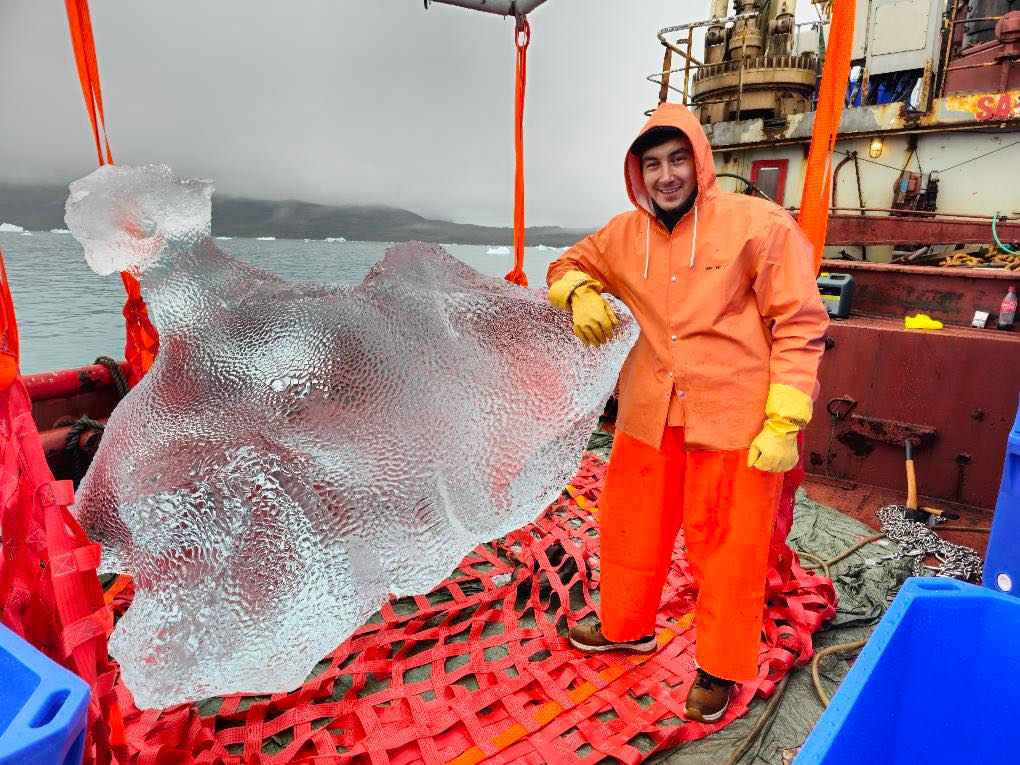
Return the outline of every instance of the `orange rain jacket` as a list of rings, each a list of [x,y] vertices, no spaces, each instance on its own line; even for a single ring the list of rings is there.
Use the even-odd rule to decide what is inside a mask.
[[[626,303],[638,321],[642,331],[621,372],[617,428],[639,441],[659,449],[666,423],[685,426],[688,450],[735,450],[748,448],[763,426],[769,384],[778,383],[794,386],[812,397],[816,395],[816,379],[828,318],[816,286],[812,246],[789,213],[765,199],[724,192],[718,187],[710,144],[695,117],[682,105],[664,104],[657,109],[641,133],[657,126],[673,126],[684,132],[693,146],[698,185],[696,204],[670,233],[656,217],[641,175],[640,161],[628,151],[625,163],[625,186],[636,209],[614,217],[604,228],[583,240],[550,265],[547,278],[550,285],[570,270],[582,271],[601,282],[604,290]]]

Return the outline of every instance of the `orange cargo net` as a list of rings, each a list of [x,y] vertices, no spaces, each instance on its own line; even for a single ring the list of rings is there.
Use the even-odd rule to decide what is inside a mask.
[[[99,165],[114,164],[106,129],[98,66],[87,0],[65,0],[66,8],[77,69],[93,133]],[[158,352],[159,340],[157,331],[150,321],[146,306],[141,296],[138,282],[131,274],[121,273],[128,297],[123,312],[126,322],[126,344],[125,355],[130,367],[129,382],[133,387],[152,365]]]
[[[834,615],[835,595],[830,580],[803,570],[785,541],[792,523],[794,494],[803,476],[802,467],[787,474],[771,549],[758,678],[739,687],[723,720],[712,724],[682,721],[684,698],[695,675],[693,607],[697,593],[680,535],[659,612],[658,651],[650,656],[585,655],[568,645],[566,627],[597,613],[600,575],[597,509],[607,465],[589,453],[567,492],[530,525],[474,550],[434,592],[388,601],[377,615],[321,661],[303,685],[291,692],[260,696],[235,695],[159,710],[138,710],[121,682],[115,687],[124,717],[130,762],[286,765],[473,765],[484,762],[535,765],[593,765],[608,757],[632,765],[654,753],[711,734],[746,713],[755,696],[771,696],[786,672],[813,657],[812,632]],[[124,613],[134,595],[131,581],[122,576],[107,594],[116,613]]]
[[[117,671],[107,655],[107,639],[113,624],[111,608],[106,604],[96,573],[100,553],[98,545],[90,543],[68,509],[74,502],[72,482],[53,480],[32,415],[32,401],[18,370],[19,357],[17,324],[3,260],[0,252],[0,371],[0,496],[0,619],[6,626],[54,660],[82,677],[92,688],[86,733],[86,762],[109,763],[115,751],[126,761],[123,728],[113,691]]]
[[[832,179],[832,157],[846,96],[854,31],[855,0],[834,0],[829,35],[815,115],[810,152],[808,157],[798,223],[814,246],[816,271],[821,264],[827,227]]]

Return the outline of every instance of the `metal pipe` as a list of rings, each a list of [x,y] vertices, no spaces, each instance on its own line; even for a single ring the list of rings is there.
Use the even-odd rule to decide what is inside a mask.
[[[742,36],[741,55],[739,64],[736,111],[736,121],[740,121],[741,116],[742,96],[744,73],[746,57],[746,42],[747,38],[746,21]]]
[[[983,68],[983,67],[996,66],[1000,65],[1000,61],[994,61],[990,62],[962,65],[952,65],[952,71],[958,71],[966,69]],[[1009,63],[1008,58],[1005,62]]]
[[[669,78],[664,75],[678,74],[684,71],[683,67],[671,69],[667,72],[649,74],[646,79],[651,83],[662,86],[665,80],[668,89],[682,95],[685,91],[669,83]]]
[[[758,193],[763,198],[771,202],[775,203],[775,201],[752,181],[744,176],[735,173],[721,172],[716,174],[717,179],[725,177],[732,178],[739,180],[746,184],[750,189]]]
[[[952,22],[954,26],[957,24],[965,24],[973,22],[999,20],[1003,18],[1003,16],[989,16],[987,17],[976,17],[956,20]]]
[[[727,23],[756,17],[758,13],[745,13],[726,18],[716,18],[663,28],[658,33],[660,37],[668,34],[706,26],[718,25],[722,25]]]
[[[686,107],[688,103],[688,97],[689,81],[691,60],[688,56],[685,62],[684,75],[683,98],[683,103]],[[693,45],[693,29],[688,30],[687,48],[689,52]]]
[[[665,39],[665,32],[660,32],[658,38],[662,44],[675,53],[681,56],[686,60],[696,65],[701,66],[704,64],[692,56],[691,57],[689,50],[685,51],[672,43]]]
[[[992,220],[994,216],[989,215],[962,213],[949,213],[941,211],[927,211],[893,208],[886,208],[864,207],[857,208],[851,207],[840,207],[832,206],[829,210],[838,211],[859,211],[896,213],[900,215],[914,215],[929,218],[935,217],[960,218],[986,220]],[[1000,215],[998,219],[1004,221],[1011,220],[1008,216]],[[1013,215],[1013,220],[1017,217]]]
[[[108,369],[102,365],[89,365],[78,368],[65,369],[23,376],[30,398],[34,401],[61,398],[104,388],[114,388],[115,384]],[[126,362],[120,362],[121,369],[126,374],[131,370]]]
[[[428,0],[434,2],[506,16],[525,16],[547,0]]]
[[[837,164],[833,170],[831,198],[831,209],[842,209],[836,207],[837,201],[838,180],[839,174],[842,168],[854,158],[849,153]]]
[[[946,30],[946,38],[947,38],[945,55],[942,66],[940,70],[940,81],[938,91],[938,97],[942,97],[944,94],[948,68],[954,41],[953,38],[958,9],[960,4],[959,0],[951,0],[952,6],[949,22],[949,26]]]
[[[672,55],[672,51],[669,46],[665,46],[665,51],[663,63],[663,71],[659,97],[659,104],[661,105],[667,101],[668,92],[670,88],[669,82]]]

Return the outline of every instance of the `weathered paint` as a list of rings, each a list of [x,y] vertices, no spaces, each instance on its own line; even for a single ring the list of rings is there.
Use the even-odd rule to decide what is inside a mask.
[[[983,244],[992,242],[991,220],[909,217],[869,214],[865,216],[844,213],[830,215],[825,243],[830,246],[847,245],[887,245],[903,243],[944,244]],[[1020,241],[1020,222],[1000,222],[997,226],[997,233],[1001,240],[1012,242]]]
[[[1020,90],[1002,93],[980,93],[948,96],[934,101],[930,111],[924,114],[910,111],[905,103],[895,103],[844,109],[840,126],[840,136],[894,132],[934,130],[949,127],[956,129],[970,125],[976,128],[986,127],[989,122],[1005,123],[1007,127],[1020,128]],[[704,127],[714,148],[738,151],[747,150],[764,143],[774,145],[779,142],[810,142],[815,112],[790,115],[784,126],[773,128],[766,127],[763,120],[757,119],[720,123]]]
[[[907,314],[923,312],[948,325],[968,327],[976,310],[986,310],[994,317],[1010,285],[1020,289],[1020,274],[994,270],[952,269],[826,260],[822,264],[822,271],[850,274],[854,280],[853,315],[902,321]]]
[[[905,165],[909,171],[922,174],[922,187],[927,181],[927,172],[940,170],[940,181],[937,210],[971,215],[1020,214],[1020,197],[1016,169],[1020,164],[1020,125],[1013,131],[979,132],[946,130],[917,134],[884,134],[882,154],[876,159],[869,156],[871,137],[846,137],[836,143],[836,164],[848,153],[857,152],[864,206],[871,208],[888,208],[892,206],[895,183]],[[719,172],[735,172],[749,177],[751,164],[756,160],[788,160],[785,195],[782,204],[787,208],[799,206],[806,163],[805,144],[756,145],[743,151],[721,146],[714,151]],[[837,206],[849,208],[859,205],[856,168],[851,161],[842,168],[835,184]],[[723,179],[724,189],[743,190],[742,184]],[[910,139],[916,140],[916,153],[909,154]],[[993,242],[989,229],[985,242]]]
[[[921,495],[988,508],[994,507],[1009,432],[1020,393],[1020,334],[953,327],[933,332],[905,331],[902,319],[856,318],[832,324],[828,333],[833,345],[824,355],[820,371],[821,392],[813,420],[806,434],[806,462],[810,472],[824,475],[827,450],[832,442],[828,472],[834,477],[905,492],[904,449],[889,443],[887,437],[871,438],[847,417],[834,422],[825,409],[828,401],[845,395],[857,401],[854,415],[936,430],[937,436],[926,446],[913,453]]]
[[[96,364],[73,369],[65,369],[24,376],[23,380],[26,385],[30,398],[35,402],[53,398],[59,398],[86,392],[105,387],[113,387],[113,381],[109,371],[105,366]],[[127,363],[122,361],[121,367],[127,377],[129,369]]]
[[[31,375],[23,378],[32,401],[32,415],[47,450],[48,458],[66,436],[66,430],[62,430],[65,422],[85,416],[101,421],[109,415],[121,398],[107,368],[101,365],[90,365],[76,369],[68,369]],[[51,467],[59,477],[65,477],[66,461],[51,462]],[[121,367],[126,373],[127,365],[122,362]]]

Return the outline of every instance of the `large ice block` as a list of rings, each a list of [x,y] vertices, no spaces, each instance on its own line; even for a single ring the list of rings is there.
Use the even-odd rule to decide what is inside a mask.
[[[96,271],[130,270],[138,276],[162,345],[154,367],[113,412],[94,462],[78,491],[76,515],[92,539],[103,543],[103,570],[129,572],[135,579],[136,597],[109,644],[140,707],[159,707],[221,693],[288,691],[382,604],[386,596],[426,592],[444,579],[471,548],[533,521],[573,477],[586,443],[639,330],[627,308],[613,303],[621,322],[615,339],[599,349],[586,348],[573,336],[568,316],[549,307],[544,293],[481,275],[434,245],[411,243],[393,247],[358,287],[290,283],[220,252],[209,235],[210,183],[177,179],[166,167],[104,167],[72,185],[66,220]]]

